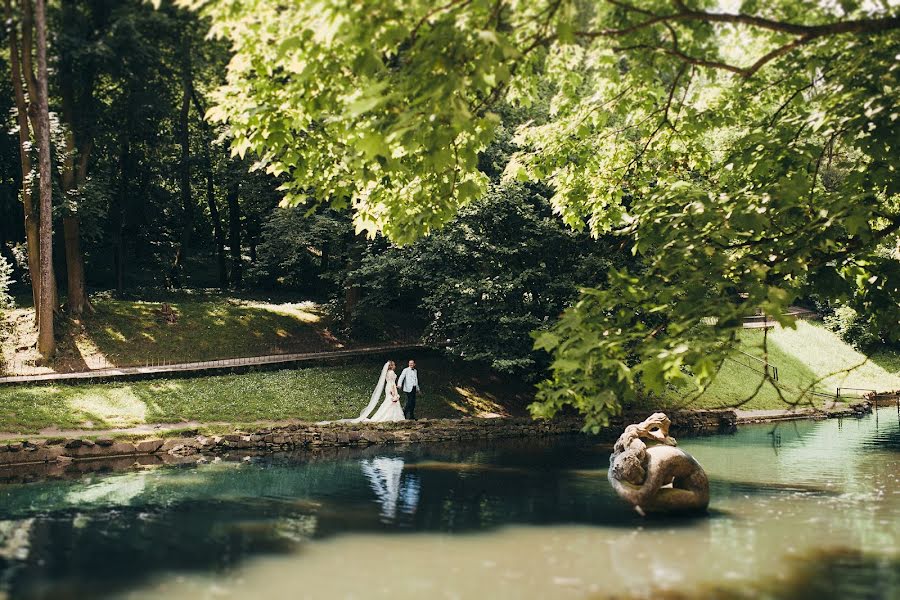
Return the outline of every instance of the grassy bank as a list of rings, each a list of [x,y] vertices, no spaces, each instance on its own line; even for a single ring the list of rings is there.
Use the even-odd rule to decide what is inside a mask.
[[[182,293],[148,300],[123,300],[100,296],[93,298],[94,311],[80,319],[58,322],[58,352],[53,364],[47,367],[37,367],[33,307],[20,307],[6,312],[2,325],[2,357],[0,367],[9,373],[70,372],[113,366],[131,366],[163,361],[184,362],[280,353],[322,351],[347,346],[350,342],[335,335],[321,307],[314,303],[242,298],[204,292]],[[168,319],[163,310],[164,300],[172,309]]]
[[[383,364],[379,359],[346,366],[332,366],[175,380],[158,380],[123,383],[18,387],[0,387],[0,431],[28,433],[46,428],[71,429],[89,426],[97,429],[186,421],[248,423],[253,421],[295,419],[318,421],[357,416],[369,399]],[[531,394],[529,387],[480,369],[454,364],[438,356],[418,356],[422,393],[417,403],[417,416],[433,418],[472,415],[523,415]],[[397,356],[398,363],[408,357]]]
[[[0,431],[29,433],[45,428],[105,428],[188,421],[240,423],[281,419],[326,420],[356,416],[368,399],[383,362],[379,359],[346,366],[329,366],[225,376],[119,383],[16,387],[0,387]],[[232,299],[205,298],[174,304],[180,315],[177,324],[167,326],[154,320],[151,306],[110,300],[100,303],[91,319],[91,341],[111,353],[116,352],[121,364],[136,363],[148,348],[164,353],[170,361],[266,353],[271,342],[281,340],[280,350],[288,350],[287,339],[312,349],[328,349],[341,342],[331,340],[314,307]],[[780,391],[788,401],[798,401],[799,390],[808,389],[834,394],[836,387],[873,389],[883,391],[900,389],[900,353],[882,353],[866,357],[818,324],[800,322],[796,329],[775,329],[768,332],[769,363],[778,367]],[[468,365],[456,365],[436,355],[419,357],[424,390],[417,413],[423,417],[450,417],[466,415],[522,415],[533,396],[533,387]],[[756,392],[762,374],[738,360],[727,360],[712,386],[688,405],[685,400],[697,395],[697,389],[674,390],[665,399],[649,401],[647,409],[672,407],[717,408],[739,405],[747,409],[787,408],[775,388],[767,383]],[[762,357],[762,330],[743,331],[741,350]],[[394,357],[401,365],[406,356]]]
[[[800,401],[800,391],[808,389],[834,395],[837,388],[857,388],[884,391],[900,389],[900,353],[879,352],[867,357],[818,323],[799,321],[796,329],[770,329],[767,335],[768,361],[778,368],[780,391],[789,402]],[[699,408],[717,408],[741,404],[744,409],[764,409],[787,408],[774,386],[766,382],[757,392],[763,374],[746,364],[755,362],[735,354],[735,359],[726,361],[713,384],[689,406]],[[763,330],[743,330],[740,350],[757,357],[763,357]],[[685,389],[673,392],[665,402],[676,406],[697,393],[697,389]],[[847,395],[862,394],[858,391],[846,391]],[[825,399],[815,399],[818,406]],[[806,397],[801,401],[808,403],[810,398]]]

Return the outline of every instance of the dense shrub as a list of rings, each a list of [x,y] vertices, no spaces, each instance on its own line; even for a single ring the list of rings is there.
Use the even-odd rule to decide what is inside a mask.
[[[837,308],[830,314],[825,316],[823,320],[826,326],[837,334],[846,342],[859,349],[868,349],[882,342],[881,334],[870,320],[865,318],[851,306],[844,305]]]
[[[9,308],[12,304],[12,298],[9,293],[9,288],[13,282],[12,275],[13,268],[6,258],[0,255],[0,309]]]
[[[551,325],[576,296],[581,285],[602,285],[609,269],[632,259],[611,240],[595,239],[565,227],[552,213],[551,204],[539,188],[516,184],[494,186],[486,197],[462,209],[454,222],[409,246],[388,248],[367,254],[351,277],[365,285],[360,306],[394,307],[420,314],[427,324],[424,335],[429,342],[450,344],[449,350],[457,356],[490,364],[495,369],[529,378],[539,373],[546,358],[533,350],[532,332]]]
[[[340,261],[339,254],[344,251],[344,241],[351,229],[348,218],[332,211],[327,211],[310,216],[306,215],[304,208],[275,208],[263,222],[261,230],[261,241],[257,249],[257,259],[247,276],[263,288],[282,287],[294,289],[313,290],[320,288],[322,283],[320,277],[333,266],[328,263]]]

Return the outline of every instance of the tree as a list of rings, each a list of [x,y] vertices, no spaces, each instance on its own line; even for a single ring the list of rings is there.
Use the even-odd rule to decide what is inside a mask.
[[[39,186],[39,207],[40,213],[39,230],[41,301],[39,306],[38,333],[38,350],[44,359],[49,360],[55,352],[55,343],[53,318],[54,306],[50,299],[53,286],[52,249],[52,191],[48,77],[47,58],[46,0],[35,0],[34,11],[34,24],[36,43],[37,72],[36,81],[36,115],[40,181]],[[30,9],[30,2],[26,1],[26,16]],[[27,18],[24,27],[28,27]]]
[[[572,228],[620,236],[643,261],[641,277],[624,270],[611,276],[607,289],[586,289],[558,325],[538,338],[537,345],[555,354],[550,380],[541,389],[535,414],[550,415],[570,403],[586,413],[590,424],[601,424],[638,388],[654,389],[689,377],[707,386],[734,340],[741,317],[760,309],[777,317],[802,294],[855,298],[895,336],[900,336],[900,269],[896,253],[886,258],[875,251],[899,231],[896,104],[899,9],[851,1],[832,6],[810,1],[744,2],[739,13],[708,10],[704,0],[601,1],[549,0],[515,3],[502,0],[390,1],[274,4],[257,0],[181,1],[213,19],[213,32],[229,39],[236,54],[208,116],[229,126],[235,154],[254,153],[259,167],[284,178],[285,202],[353,207],[356,227],[405,243],[449,221],[459,207],[485,194],[488,179],[478,168],[478,157],[497,132],[500,119],[490,111],[500,100],[526,105],[546,86],[553,92],[548,119],[521,126],[516,141],[522,149],[506,170],[509,179],[542,181],[553,187],[552,208]],[[837,154],[848,158],[847,174],[836,187],[825,187],[821,174]]]
[[[19,153],[22,185],[21,196],[24,212],[24,225],[28,261],[36,319],[36,324],[40,327],[41,303],[44,298],[49,299],[51,311],[55,311],[57,305],[55,279],[51,274],[49,290],[42,287],[40,252],[41,239],[38,210],[33,201],[32,129],[37,134],[39,128],[37,103],[39,94],[32,58],[34,52],[32,11],[30,2],[23,3],[21,16],[14,13],[10,0],[4,2],[5,14],[9,28],[7,32],[10,56],[10,72],[15,100],[19,142]],[[18,30],[21,26],[21,44]]]
[[[191,190],[191,162],[189,121],[193,83],[190,37],[186,30],[182,31],[181,66],[181,76],[182,97],[178,123],[178,138],[181,150],[178,170],[179,174],[179,182],[183,213],[180,238],[172,267],[172,279],[177,285],[181,280],[181,275],[189,250],[194,224],[194,201]]]
[[[104,2],[79,2],[75,0],[63,0],[60,7],[57,42],[60,47],[56,50],[57,82],[64,142],[59,154],[61,190],[63,194],[63,225],[67,278],[67,311],[76,316],[92,309],[87,292],[84,259],[81,243],[81,221],[80,208],[95,142],[95,123],[97,116],[95,89],[102,65],[109,60],[107,49],[101,41],[106,34],[109,22],[109,8]]]
[[[493,185],[485,197],[461,209],[455,219],[446,227],[405,247],[392,246],[381,252],[370,252],[350,276],[365,283],[364,305],[369,313],[372,307],[399,307],[422,314],[421,320],[426,324],[425,339],[438,345],[449,342],[448,351],[461,358],[490,364],[495,370],[532,380],[544,373],[547,366],[546,354],[534,351],[530,332],[547,328],[577,298],[579,287],[604,285],[608,271],[635,261],[611,238],[592,239],[586,232],[574,232],[553,216],[547,197],[539,186],[513,183]]]
[[[22,183],[21,198],[24,209],[26,242],[28,250],[29,269],[31,277],[33,301],[37,315],[39,310],[40,298],[40,276],[38,221],[37,214],[33,202],[31,180],[32,167],[30,146],[31,140],[27,109],[27,101],[23,85],[22,68],[20,62],[19,39],[18,29],[14,21],[10,0],[5,0],[5,15],[9,28],[7,34],[10,56],[10,69],[16,103],[16,111],[20,151],[21,179]]]

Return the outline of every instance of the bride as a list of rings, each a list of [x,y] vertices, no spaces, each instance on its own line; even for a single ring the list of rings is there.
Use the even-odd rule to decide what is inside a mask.
[[[395,372],[395,363],[391,360],[384,365],[377,385],[372,395],[369,403],[360,414],[358,418],[346,420],[352,422],[378,422],[399,421],[406,420],[400,403],[400,395],[396,385],[397,376]],[[378,402],[383,390],[384,399],[380,407],[369,417]]]

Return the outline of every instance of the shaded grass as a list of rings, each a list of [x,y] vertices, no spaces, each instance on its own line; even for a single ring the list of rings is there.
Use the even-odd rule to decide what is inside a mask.
[[[160,303],[108,300],[98,303],[96,312],[84,320],[84,330],[102,353],[123,364],[136,364],[153,355],[170,361],[184,361],[268,354],[290,351],[322,351],[338,346],[338,341],[327,334],[319,308],[310,303],[293,303],[272,304],[264,302],[243,301],[227,298],[177,302],[169,304],[179,315],[175,324],[163,324],[157,317]]]
[[[353,417],[367,404],[384,360],[361,362],[347,366],[331,366],[174,380],[155,380],[126,383],[16,387],[0,388],[0,432],[30,433],[46,428],[79,428],[89,421],[94,428],[125,427],[148,423],[176,423],[185,421],[246,423],[256,421],[295,419],[314,421]],[[533,394],[530,386],[503,378],[483,369],[455,363],[436,355],[418,358],[422,392],[417,403],[417,416],[425,418],[496,415],[522,415]]]
[[[21,373],[79,371],[114,366],[132,366],[163,362],[186,362],[296,352],[317,352],[346,346],[346,342],[332,335],[327,320],[319,306],[311,302],[274,302],[207,294],[178,294],[169,303],[177,315],[175,323],[168,323],[160,317],[161,302],[116,299],[101,297],[93,298],[94,312],[83,316],[81,320],[59,323],[57,358],[50,367],[32,367],[38,356],[34,347],[33,308],[19,308],[8,312],[1,355],[7,371]]]
[[[775,328],[767,334],[768,362],[778,368],[780,388],[786,400],[810,405],[811,397],[800,398],[800,391],[806,389],[835,395],[836,388],[860,388],[884,391],[900,389],[900,354],[882,351],[870,358],[858,351],[821,325],[805,321],[798,321],[796,329]],[[740,363],[742,359],[736,356],[736,360],[725,362],[717,378],[706,391],[689,406],[696,408],[717,408],[737,405],[752,397],[762,378],[761,373]],[[772,385],[765,383],[755,396],[740,407],[746,409],[767,409],[788,408]],[[763,330],[743,330],[741,334],[740,350],[761,358],[763,354]],[[697,389],[684,389],[672,393],[666,402],[675,405],[685,398],[696,394]],[[825,399],[815,399],[816,405],[821,405]],[[847,394],[862,394],[853,390]]]

